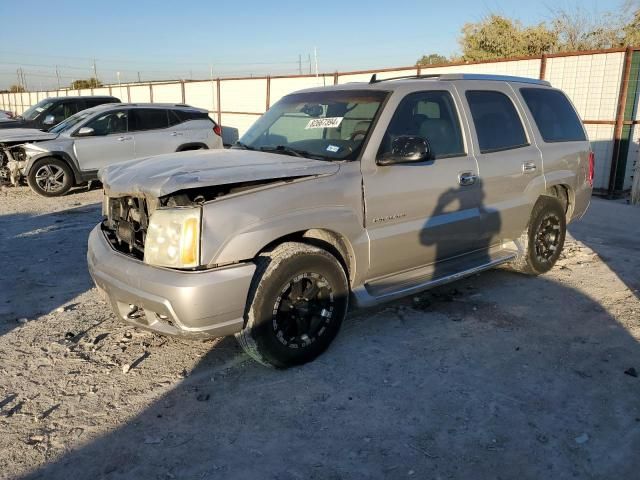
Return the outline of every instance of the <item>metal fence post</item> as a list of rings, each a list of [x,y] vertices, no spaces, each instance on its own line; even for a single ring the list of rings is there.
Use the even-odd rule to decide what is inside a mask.
[[[220,78],[217,78],[216,82],[217,82],[216,88],[217,94],[216,92],[217,100],[217,115],[218,123],[221,127],[222,125],[221,116],[222,112],[221,107],[221,93]]]
[[[268,111],[270,107],[270,99],[271,81],[271,77],[267,75],[266,80],[266,107],[265,111]]]
[[[546,75],[547,58],[547,54],[542,54],[541,59],[539,77],[542,80],[544,80]]]
[[[629,81],[631,70],[631,64],[634,48],[628,47],[625,51],[624,61],[621,81],[621,85],[618,100],[614,131],[614,141],[608,189],[608,196],[611,197],[614,195],[618,170],[618,166],[621,154],[622,138],[622,132],[624,124],[624,117]]]

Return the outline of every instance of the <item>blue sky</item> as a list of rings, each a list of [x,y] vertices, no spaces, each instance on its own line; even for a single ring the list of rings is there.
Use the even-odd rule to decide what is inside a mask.
[[[69,0],[56,2],[36,0],[0,0],[0,89],[17,82],[16,69],[22,66],[30,89],[56,86],[55,69],[57,64],[63,86],[73,79],[90,77],[95,57],[99,79],[108,83],[116,82],[119,70],[122,81],[136,80],[139,72],[143,80],[167,78],[208,78],[211,64],[216,76],[298,73],[298,55],[302,55],[304,72],[309,70],[308,56],[317,47],[320,72],[411,65],[423,54],[433,52],[449,55],[458,51],[458,39],[463,23],[476,21],[493,12],[520,19],[525,24],[537,23],[550,17],[552,7],[570,8],[580,4],[590,12],[616,9],[617,1],[577,0],[542,1],[472,0],[441,1],[397,0],[393,1],[327,0],[300,2],[274,0],[225,2],[199,0],[175,2],[139,0],[98,2]]]

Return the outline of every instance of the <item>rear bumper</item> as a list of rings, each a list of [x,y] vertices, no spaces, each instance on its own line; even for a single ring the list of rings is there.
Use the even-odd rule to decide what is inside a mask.
[[[115,251],[109,244],[99,225],[94,228],[89,237],[87,258],[89,271],[96,285],[108,300],[117,316],[129,324],[164,334],[191,337],[219,337],[233,334],[241,330],[244,322],[243,317],[249,289],[255,270],[255,264],[246,263],[229,267],[193,272],[184,272],[151,266]]]

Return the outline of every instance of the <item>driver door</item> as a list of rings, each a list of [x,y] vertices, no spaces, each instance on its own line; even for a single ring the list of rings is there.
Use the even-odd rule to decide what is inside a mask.
[[[101,112],[83,126],[95,130],[91,136],[78,136],[76,131],[74,142],[75,151],[81,171],[94,171],[110,164],[134,158],[134,147],[133,136],[128,133],[128,118],[129,112],[126,108]]]
[[[453,91],[444,89],[410,93],[400,101],[382,139],[377,159],[388,152],[394,139],[400,136],[419,136],[428,140],[433,157],[427,161],[381,166],[373,159],[363,158],[363,175],[366,209],[365,219],[370,238],[370,264],[369,279],[386,276],[444,260],[478,249],[479,209],[483,200],[483,190],[478,178],[478,166],[466,139],[469,134],[458,114],[457,97]]]

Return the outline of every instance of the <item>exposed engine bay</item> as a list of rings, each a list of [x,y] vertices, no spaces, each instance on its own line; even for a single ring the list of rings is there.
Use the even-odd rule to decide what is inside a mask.
[[[196,188],[177,192],[158,199],[142,196],[104,197],[103,204],[103,214],[105,218],[102,224],[102,228],[113,247],[120,252],[142,260],[144,256],[144,247],[150,216],[157,208],[168,207],[185,207],[199,205],[230,195],[236,194],[276,184],[294,181],[294,179],[272,179]]]
[[[0,184],[7,184],[16,186],[22,182],[24,168],[26,164],[26,156],[24,146],[25,142],[0,142]]]

